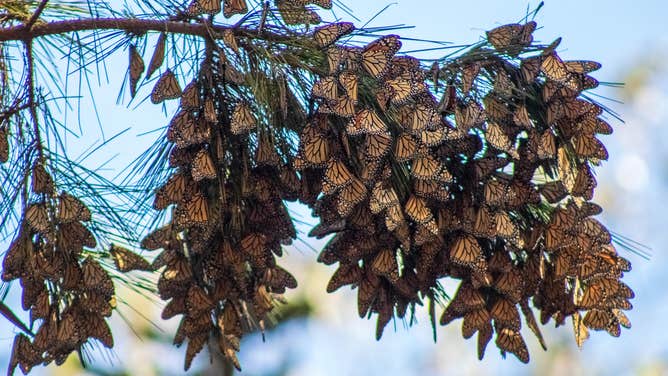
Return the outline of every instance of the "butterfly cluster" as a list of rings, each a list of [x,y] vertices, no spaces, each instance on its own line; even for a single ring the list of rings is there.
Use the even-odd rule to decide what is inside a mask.
[[[538,309],[542,325],[553,319],[558,326],[571,316],[578,345],[588,336],[588,330],[605,330],[615,336],[631,324],[622,311],[630,309],[633,291],[619,279],[631,268],[629,262],[617,254],[607,229],[595,217],[602,209],[591,201],[596,182],[591,169],[608,155],[597,134],[609,134],[613,129],[601,117],[603,108],[581,95],[599,83],[588,74],[601,66],[593,61],[562,61],[555,51],[558,41],[547,47],[532,46],[535,23],[505,25],[488,32],[488,46],[452,61],[445,61],[427,70],[413,57],[396,55],[401,45],[398,36],[384,36],[362,48],[335,44],[340,37],[354,31],[346,22],[317,27],[313,38],[326,54],[327,73],[314,83],[311,95],[319,107],[301,133],[295,165],[311,195],[301,197],[321,220],[311,236],[334,235],[318,257],[320,262],[339,265],[326,288],[330,293],[347,284],[358,289],[358,314],[363,317],[378,313],[376,337],[393,317],[404,318],[425,300],[430,301],[430,315],[435,323],[433,301],[440,291],[439,280],[448,277],[462,281],[440,318],[441,325],[463,318],[462,334],[467,339],[478,333],[478,354],[481,359],[492,337],[503,354],[510,352],[526,363],[530,356],[520,331],[522,317],[544,348],[545,344],[533,308]],[[429,87],[429,70],[435,89],[445,83],[444,95],[437,101]]]
[[[297,235],[283,200],[295,200],[299,182],[297,174],[279,153],[270,129],[260,126],[256,105],[251,97],[241,95],[244,89],[244,75],[232,66],[226,54],[237,56],[239,48],[233,35],[229,34],[222,37],[227,48],[217,50],[203,60],[196,78],[179,91],[180,107],[168,126],[166,137],[172,146],[169,157],[170,177],[155,193],[153,207],[158,210],[171,210],[170,221],[144,238],[140,246],[149,250],[163,250],[152,262],[152,269],[160,271],[157,288],[161,299],[169,301],[162,312],[163,320],[182,315],[174,340],[177,346],[187,341],[185,368],[189,368],[194,358],[213,337],[220,352],[238,368],[240,368],[236,355],[241,337],[252,330],[263,330],[271,312],[287,288],[296,288],[297,282],[291,274],[276,264],[276,256],[282,255],[282,244],[289,244]],[[162,77],[172,74],[167,70]]]
[[[87,250],[95,248],[97,244],[95,237],[85,225],[91,220],[91,213],[88,207],[76,197],[66,192],[55,194],[54,181],[42,162],[36,162],[31,170],[31,193],[34,198],[26,207],[16,235],[5,255],[2,266],[2,280],[7,282],[18,279],[22,288],[22,308],[30,312],[30,328],[37,328],[32,339],[23,334],[16,334],[9,364],[10,374],[18,367],[26,374],[34,366],[54,362],[61,365],[73,351],[80,351],[93,338],[109,349],[115,343],[106,320],[111,314],[114,306],[114,286],[109,275],[95,259],[89,255]]]

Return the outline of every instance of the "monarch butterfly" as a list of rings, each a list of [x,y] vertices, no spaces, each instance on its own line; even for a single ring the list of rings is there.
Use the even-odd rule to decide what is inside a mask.
[[[209,14],[214,15],[220,13],[221,9],[221,0],[192,0],[186,11],[186,13],[192,16],[197,16],[201,14]]]
[[[193,316],[197,316],[204,313],[209,311],[214,307],[214,303],[205,291],[200,287],[194,284],[188,289],[185,301],[185,303],[188,315]]]
[[[17,366],[19,367],[24,374],[28,374],[33,367],[42,363],[44,360],[41,353],[36,349],[30,341],[30,339],[23,334],[19,334],[15,336],[11,351],[11,355],[8,368],[8,374],[13,374]]]
[[[379,290],[380,280],[375,274],[371,273],[365,273],[359,283],[358,298],[358,312],[359,316],[363,318],[366,315],[377,295]]]
[[[398,162],[404,162],[412,159],[418,155],[418,143],[410,134],[406,133],[402,133],[397,137],[396,137],[393,154],[395,158]],[[422,154],[427,151],[424,150]]]
[[[447,187],[443,186],[438,182],[435,181],[423,180],[418,179],[414,181],[414,190],[416,195],[427,198],[435,199],[441,201],[446,201],[450,199],[449,193]]]
[[[590,168],[586,164],[582,164],[578,169],[575,179],[570,191],[573,196],[586,198],[585,199],[590,201],[593,197],[594,189],[597,185],[597,182]]]
[[[254,260],[259,260],[263,259],[266,255],[266,245],[267,241],[266,236],[260,233],[252,233],[247,235],[241,240],[240,245],[241,251],[249,257]]]
[[[182,109],[191,110],[199,109],[200,105],[199,89],[196,81],[193,80],[185,87],[182,93],[180,101],[180,105]]]
[[[114,344],[113,337],[110,329],[107,323],[101,316],[93,315],[89,315],[81,319],[80,326],[85,336],[99,340],[104,346],[108,348],[112,348]]]
[[[374,135],[383,134],[387,134],[387,126],[374,110],[370,109],[363,109],[356,114],[347,125],[346,130],[349,135],[369,134]]]
[[[518,359],[524,363],[529,363],[529,353],[523,338],[518,331],[508,328],[501,328],[500,332],[497,328],[496,344],[502,352],[502,353],[509,352],[514,354]]]
[[[549,159],[551,160],[557,157],[556,143],[554,134],[548,129],[541,134],[536,131],[529,132],[529,149],[532,158],[536,158],[542,160]]]
[[[201,223],[206,223],[209,219],[209,210],[206,198],[200,193],[196,193],[192,195],[184,195],[180,204],[177,206],[175,214],[176,219],[175,223],[182,225],[189,225]]]
[[[209,338],[209,332],[201,332],[188,337],[188,344],[186,349],[186,353],[184,363],[184,370],[187,371],[190,367],[195,356],[203,349],[204,345],[208,342]]]
[[[505,166],[509,164],[509,160],[505,158],[494,156],[490,157],[485,157],[480,159],[473,162],[476,180],[481,180],[489,175],[494,172]]]
[[[490,206],[503,206],[508,199],[509,195],[509,187],[506,183],[496,180],[490,180],[485,184],[484,189],[484,195],[485,203]]]
[[[519,24],[508,24],[506,25],[500,26],[486,32],[487,38],[490,44],[496,49],[500,51],[505,49],[511,46],[519,35],[522,30],[523,26]]]
[[[189,111],[180,110],[175,116],[170,123],[167,132],[167,139],[175,144],[177,148],[185,148],[189,146],[203,143],[209,140],[210,134],[210,128],[205,122],[197,124]]]
[[[2,280],[7,282],[20,277],[24,275],[26,271],[25,264],[27,260],[28,253],[26,248],[26,244],[31,244],[31,242],[27,242],[25,236],[20,236],[10,244],[10,246],[6,252],[2,264]],[[24,286],[24,292],[26,289]]]
[[[595,245],[609,244],[612,240],[609,232],[606,227],[594,218],[586,218],[579,221],[576,228],[578,232],[576,236],[576,240],[581,249],[590,249]]]
[[[230,130],[233,134],[238,135],[245,134],[253,130],[257,127],[257,121],[251,110],[250,105],[246,102],[241,102],[236,105],[231,118],[231,125]]]
[[[417,158],[413,161],[411,168],[411,174],[417,179],[438,181],[444,183],[452,183],[453,177],[445,167],[443,164],[430,155],[428,155],[423,157]]]
[[[369,207],[373,214],[377,214],[392,206],[398,205],[399,201],[395,191],[392,187],[384,187],[382,182],[378,181],[374,186],[369,203]]]
[[[343,117],[347,118],[351,117],[355,115],[355,109],[356,101],[345,95],[343,95],[338,98],[332,101],[323,103],[318,107],[318,112],[324,114],[334,114]]]
[[[433,215],[429,208],[427,207],[426,202],[423,198],[418,197],[412,194],[407,201],[405,205],[405,211],[408,216],[417,223],[424,224],[428,222],[433,220]]]
[[[468,95],[475,81],[475,80],[479,73],[482,65],[478,62],[474,63],[468,64],[462,68],[462,79],[461,77],[462,85],[462,92],[464,96]]]
[[[396,281],[399,277],[398,266],[396,258],[395,253],[388,248],[384,248],[377,253],[373,260],[371,267],[371,271],[380,276],[386,277],[391,281]]]
[[[338,196],[337,209],[338,213],[343,217],[348,217],[355,206],[362,202],[367,197],[367,188],[359,179],[353,178],[351,182],[342,189]]]
[[[400,105],[405,103],[414,96],[422,92],[427,90],[426,86],[423,81],[415,77],[413,73],[405,73],[393,79],[385,80],[384,86],[390,95],[391,104]]]
[[[497,327],[509,328],[515,331],[519,331],[521,326],[520,315],[516,305],[507,299],[499,297],[492,307],[490,311],[491,316],[494,320]]]
[[[600,140],[593,136],[581,135],[576,135],[572,140],[573,145],[576,153],[579,157],[584,158],[589,158],[601,160],[607,160],[609,156],[607,150],[603,144]]]
[[[573,72],[569,71],[569,67],[565,64],[557,54],[553,52],[544,58],[541,65],[541,71],[549,78],[560,83],[574,91],[580,91],[581,89],[578,83],[577,77]]]
[[[31,204],[26,210],[25,217],[31,227],[36,231],[42,234],[47,234],[51,228],[51,224],[49,220],[49,215],[46,208],[46,204],[42,203],[37,204]]]
[[[343,162],[339,160],[330,160],[327,165],[327,170],[326,168],[323,184],[323,194],[327,195],[335,192],[341,188],[351,183],[353,176]]]
[[[66,263],[62,271],[63,272],[62,277],[63,279],[62,286],[64,290],[76,290],[80,284],[82,277],[82,272],[77,262],[66,262]],[[45,315],[41,317],[47,317],[48,313],[48,309],[49,303],[47,294],[45,306]]]
[[[501,124],[507,124],[509,119],[512,115],[512,114],[506,103],[502,102],[501,100],[491,93],[486,96],[483,99],[486,117],[490,121],[494,121]]]
[[[100,292],[106,296],[111,297],[114,293],[114,286],[109,276],[99,263],[89,256],[84,261],[82,264],[83,280],[84,289]]]
[[[400,227],[405,221],[402,210],[401,205],[397,204],[387,208],[385,218],[385,222],[386,226],[389,231],[393,231]]]
[[[385,156],[389,151],[392,145],[392,135],[388,132],[377,134],[370,134],[366,135],[364,145],[364,154],[367,160],[378,160]]]
[[[73,221],[82,221],[86,222],[91,220],[91,213],[87,206],[77,198],[63,191],[59,197],[59,202],[57,216],[61,223],[65,223]]]
[[[593,309],[588,311],[583,320],[584,325],[589,328],[595,330],[605,330],[609,326],[613,319],[611,312],[606,311],[598,309]]]
[[[189,183],[184,174],[180,173],[173,174],[166,183],[156,191],[153,204],[153,208],[157,210],[163,210],[169,205],[175,203],[180,202],[184,194]]]
[[[335,42],[343,36],[349,34],[355,30],[354,24],[349,22],[338,22],[319,27],[314,30],[313,37],[320,47],[326,47],[330,45]]]
[[[320,24],[322,21],[318,14],[311,9],[300,4],[289,0],[281,0],[276,2],[278,10],[283,20],[287,25],[314,24]]]
[[[0,163],[6,163],[9,157],[9,148],[8,133],[6,128],[2,127],[0,127]]]
[[[482,328],[479,328],[478,332],[477,343],[478,359],[481,360],[484,358],[485,351],[488,344],[492,337],[494,331],[491,325],[487,325]]]
[[[372,76],[375,77],[380,77],[387,71],[390,62],[393,56],[401,47],[401,43],[398,36],[394,35],[387,35],[376,40],[365,47],[362,52],[361,66]]]
[[[54,189],[54,184],[53,180],[51,176],[46,170],[43,164],[38,162],[33,166],[32,177],[32,182],[31,187],[33,192],[37,194],[49,194],[53,193]]]
[[[154,52],[150,61],[148,67],[146,74],[146,79],[150,78],[153,73],[163,64],[165,53],[166,37],[167,37],[166,33],[161,33],[157,41]]]
[[[302,135],[301,140],[301,151],[299,155],[306,163],[306,167],[311,166],[320,167],[325,165],[331,156],[329,142],[331,141],[324,135],[315,131],[307,133],[307,127]],[[295,169],[299,169],[297,165],[295,165]],[[294,163],[298,163],[296,159]]]
[[[345,71],[339,74],[338,80],[341,85],[349,98],[354,101],[357,101],[358,97],[358,78],[356,74],[349,71]]]
[[[492,213],[487,207],[483,205],[477,211],[475,220],[472,232],[475,236],[487,238],[492,239],[496,235],[495,230],[494,221],[493,223],[494,218]]]
[[[151,96],[151,100],[155,105],[164,101],[164,100],[180,98],[182,94],[181,88],[177,80],[175,75],[168,69],[162,74],[156,83],[152,91]]]
[[[278,266],[266,270],[261,281],[269,287],[274,291],[280,293],[284,292],[286,288],[293,289],[297,287],[297,282],[295,278],[288,271],[284,269]]]
[[[217,115],[215,105],[213,101],[210,97],[207,97],[204,102],[204,108],[203,112],[205,120],[211,123],[215,123],[217,119]]]
[[[464,313],[483,308],[485,307],[486,303],[481,293],[473,287],[471,283],[467,281],[460,282],[460,284],[453,298],[444,311],[440,319],[440,325],[446,325],[456,318],[461,317]]]
[[[534,126],[529,116],[526,106],[520,104],[513,113],[513,123],[516,125],[521,127],[525,129],[530,129]]]
[[[292,2],[302,6],[305,6],[310,4],[314,4],[324,9],[331,9],[333,4],[332,0],[291,0]]]
[[[556,203],[562,200],[569,193],[568,191],[561,181],[558,180],[539,185],[539,191],[542,196],[550,203]]]
[[[135,270],[151,271],[150,265],[145,259],[138,255],[125,248],[112,244],[110,249],[110,253],[113,257],[117,270],[123,273]]]
[[[193,161],[191,173],[194,181],[198,182],[205,179],[214,179],[217,177],[216,168],[212,159],[209,153],[206,149],[201,149],[196,155]]]
[[[338,100],[338,84],[335,77],[330,76],[328,77],[324,77],[314,83],[311,90],[312,96],[323,98],[330,100]]]
[[[327,285],[326,289],[329,294],[337,290],[341,287],[350,284],[357,283],[362,277],[363,270],[356,264],[354,262],[353,264],[341,263],[330,279]]]
[[[115,308],[114,298],[112,295],[111,299],[103,294],[98,293],[94,292],[87,292],[79,301],[80,305],[83,310],[87,312],[96,313],[105,317],[111,316],[113,308]],[[82,272],[79,270],[80,274]]]
[[[518,229],[510,218],[507,212],[503,211],[499,211],[494,215],[494,219],[496,230],[497,235],[513,243],[517,243],[520,239],[520,234]]]
[[[497,72],[494,82],[493,89],[495,93],[503,97],[511,97],[513,94],[513,90],[516,90],[514,85],[508,76],[504,71]]]
[[[144,72],[145,66],[144,62],[141,56],[138,52],[135,45],[131,44],[129,48],[129,69],[130,89],[131,97],[135,97],[137,85],[142,73]]]
[[[356,57],[359,53],[359,49],[351,47],[333,45],[326,50],[327,60],[330,74],[334,74],[337,73],[343,69],[354,70]]]
[[[225,18],[229,18],[236,14],[245,14],[248,10],[247,5],[245,0],[224,0],[223,6],[224,4],[223,13]]]
[[[505,133],[499,124],[489,121],[487,127],[485,134],[486,139],[489,144],[495,148],[505,152],[510,156],[515,159],[519,159],[519,155],[512,142],[508,135]]]
[[[534,82],[537,76],[540,72],[542,61],[542,56],[533,56],[525,59],[521,59],[520,68],[521,77],[522,77],[525,83],[530,83]]]
[[[270,142],[264,137],[259,137],[258,144],[255,155],[255,160],[258,165],[264,165],[276,167],[280,166],[281,162],[281,159],[276,150]],[[286,178],[289,176],[281,174],[282,178]]]
[[[455,107],[455,122],[459,133],[465,134],[473,127],[477,126],[483,123],[485,119],[485,113],[482,107],[478,102],[472,101],[468,101],[464,104],[460,104]]]
[[[174,296],[165,306],[162,310],[160,317],[164,320],[168,320],[177,315],[186,313],[186,303],[185,296]]]
[[[530,21],[523,25],[519,24],[510,24],[501,26],[493,29],[487,32],[487,38],[490,44],[498,51],[505,51],[514,56],[520,53],[523,47],[530,45],[533,40],[532,34],[537,25],[535,21]]]
[[[609,123],[597,117],[586,117],[579,120],[575,126],[578,131],[583,134],[588,135],[603,134],[607,135],[612,133],[613,130]]]
[[[586,74],[597,70],[601,68],[601,64],[595,61],[579,60],[575,60],[573,61],[564,61],[564,66],[565,64],[567,70],[571,72],[582,74]]]
[[[453,263],[472,268],[476,271],[480,272],[485,271],[487,267],[485,259],[482,253],[482,250],[476,238],[470,235],[460,235],[450,249],[450,259]]]
[[[440,117],[439,115],[433,106],[425,103],[417,103],[414,105],[407,105],[400,108],[398,115],[400,124],[412,134],[417,134],[422,131],[429,128],[436,124],[440,124]]]

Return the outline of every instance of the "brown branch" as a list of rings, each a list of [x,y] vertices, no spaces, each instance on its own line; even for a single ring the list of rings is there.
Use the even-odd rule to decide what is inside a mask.
[[[72,32],[96,30],[122,30],[136,34],[142,34],[148,31],[156,31],[206,37],[210,36],[209,29],[220,35],[226,30],[232,30],[237,36],[256,37],[257,30],[253,29],[216,25],[209,25],[201,23],[193,23],[174,21],[137,19],[133,18],[96,18],[92,19],[81,19],[51,22],[44,24],[35,25],[31,28],[27,28],[23,25],[0,29],[0,41],[30,40],[35,38]],[[278,42],[286,42],[292,40],[289,36],[264,32],[262,39]]]
[[[31,28],[37,20],[45,8],[49,0],[42,0],[42,1],[37,8],[35,12],[24,26],[26,30],[30,30]]]

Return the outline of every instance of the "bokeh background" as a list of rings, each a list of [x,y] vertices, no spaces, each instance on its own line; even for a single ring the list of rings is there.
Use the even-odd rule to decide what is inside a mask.
[[[245,337],[240,355],[244,375],[495,375],[499,374],[526,375],[668,375],[668,275],[664,268],[668,264],[663,245],[668,242],[666,197],[668,186],[668,99],[668,28],[664,20],[668,7],[663,1],[548,0],[535,18],[540,27],[533,36],[544,44],[563,36],[558,52],[565,59],[594,59],[604,65],[594,76],[601,81],[626,84],[595,89],[598,100],[619,114],[625,123],[610,118],[616,132],[603,138],[611,157],[596,171],[599,183],[595,200],[605,208],[601,220],[619,236],[637,241],[637,247],[650,255],[649,259],[620,248],[620,252],[634,264],[624,281],[636,291],[633,310],[629,314],[634,326],[617,339],[595,331],[581,350],[576,347],[569,326],[543,329],[550,350],[544,353],[530,334],[526,336],[532,359],[530,365],[524,365],[511,356],[504,360],[491,344],[483,361],[477,361],[475,342],[461,339],[459,321],[438,330],[438,343],[433,343],[431,329],[423,310],[417,313],[417,323],[410,328],[403,322],[390,323],[379,343],[374,339],[375,321],[357,318],[355,292],[346,289],[327,295],[324,288],[334,268],[315,263],[317,252],[325,242],[307,238],[306,234],[316,221],[305,208],[293,204],[290,211],[300,223],[301,239],[288,249],[281,263],[299,279],[299,288],[286,294],[291,303],[283,309],[283,322],[268,331],[264,344],[259,334]],[[74,158],[125,130],[123,134],[109,142],[83,164],[112,179],[163,133],[174,106],[160,107],[135,101],[129,105],[129,94],[118,95],[126,75],[127,53],[119,51],[102,67],[92,67],[91,77],[100,78],[83,84],[81,111],[65,108],[56,116],[71,125],[80,122],[85,132],[80,137],[68,136],[68,153]],[[112,352],[93,350],[94,364],[84,371],[74,355],[61,367],[36,368],[34,375],[182,375],[183,349],[172,349],[170,342],[179,320],[161,321],[159,315],[163,302],[119,287],[119,308],[112,319],[116,345]],[[397,32],[405,37],[465,44],[479,40],[487,29],[521,20],[539,1],[428,0],[344,1],[356,18],[356,25],[371,27],[393,25],[415,26]],[[0,369],[6,368],[15,329],[0,318]],[[222,371],[220,361],[202,353],[188,374],[217,375]],[[350,18],[341,7],[322,13],[324,19]],[[435,46],[405,39],[403,51],[418,50]],[[415,52],[419,57],[438,58],[453,50]],[[68,79],[74,91],[80,85],[79,75],[74,74]],[[8,303],[18,302],[18,287],[10,293]],[[451,293],[457,285],[445,283]],[[148,95],[147,87],[139,95]]]

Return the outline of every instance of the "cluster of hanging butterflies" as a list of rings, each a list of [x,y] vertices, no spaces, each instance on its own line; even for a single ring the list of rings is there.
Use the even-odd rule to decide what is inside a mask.
[[[2,266],[2,280],[7,282],[18,279],[22,288],[22,307],[30,313],[30,326],[35,332],[25,329],[32,339],[22,333],[15,337],[9,365],[9,374],[19,367],[25,374],[36,365],[54,362],[61,365],[72,351],[80,351],[89,340],[94,339],[110,349],[113,345],[113,338],[106,320],[111,314],[114,307],[114,286],[110,277],[98,262],[86,253],[97,246],[96,239],[84,223],[91,220],[91,213],[88,207],[77,198],[66,192],[56,195],[53,179],[41,162],[36,162],[31,170],[31,192],[35,199],[25,208],[18,232],[5,254]]]
[[[282,245],[290,243],[297,235],[283,200],[295,200],[299,186],[298,176],[279,153],[270,130],[260,126],[253,101],[228,94],[240,90],[242,80],[230,80],[228,61],[222,49],[205,59],[197,76],[180,94],[180,106],[169,125],[166,138],[172,144],[169,159],[171,176],[155,193],[153,207],[158,210],[172,209],[170,222],[147,235],[141,243],[142,248],[163,251],[152,261],[152,269],[161,271],[157,287],[161,299],[169,301],[162,312],[162,319],[183,315],[174,339],[176,346],[187,342],[185,369],[189,368],[193,359],[213,337],[217,339],[218,350],[239,369],[237,354],[241,337],[246,333],[258,329],[263,330],[269,314],[287,288],[296,288],[297,282],[291,274],[276,264],[276,257],[282,254]],[[225,40],[228,50],[235,53],[238,47],[233,40]]]
[[[602,209],[591,202],[596,182],[591,169],[608,155],[597,134],[610,134],[612,128],[601,118],[602,108],[580,96],[582,91],[596,87],[599,83],[587,74],[601,66],[593,61],[562,61],[554,50],[559,41],[530,57],[517,57],[532,44],[535,22],[507,25],[488,31],[487,58],[463,55],[457,61],[435,64],[433,86],[447,85],[439,102],[428,88],[426,71],[415,58],[395,55],[401,46],[397,36],[384,36],[362,48],[337,45],[336,40],[354,30],[350,23],[334,23],[317,28],[312,36],[326,54],[329,74],[314,83],[311,96],[320,105],[302,132],[295,164],[310,195],[301,197],[322,221],[310,234],[319,237],[335,234],[319,256],[320,263],[339,264],[326,289],[331,292],[347,284],[357,288],[360,317],[378,313],[377,338],[393,317],[403,318],[424,300],[432,301],[440,294],[438,280],[448,276],[462,281],[439,321],[444,325],[462,317],[464,338],[478,334],[478,351],[480,359],[492,337],[502,353],[511,352],[524,362],[530,361],[527,347],[520,332],[522,315],[542,346],[546,347],[533,310],[538,308],[542,325],[553,319],[559,326],[571,316],[578,345],[588,336],[588,329],[605,330],[615,336],[631,324],[622,311],[630,309],[633,291],[620,280],[631,264],[616,253],[609,231],[595,217]],[[435,314],[431,301],[432,323]]]

